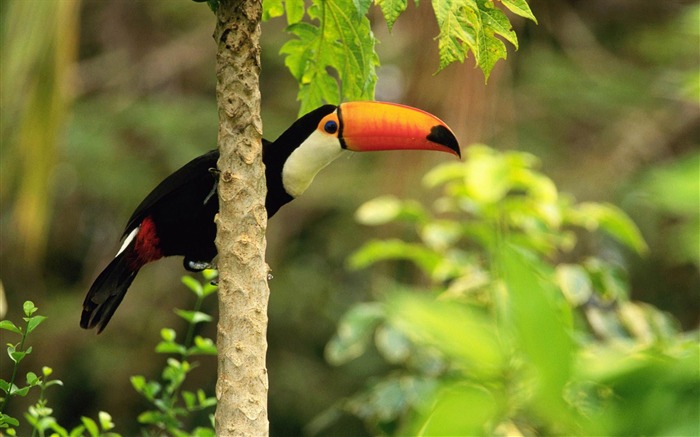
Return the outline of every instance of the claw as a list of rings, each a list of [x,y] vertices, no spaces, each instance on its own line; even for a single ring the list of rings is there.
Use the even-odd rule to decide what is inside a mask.
[[[214,184],[211,190],[205,198],[203,202],[203,204],[207,204],[210,199],[215,195],[217,191],[220,171],[216,168],[212,168],[214,167],[208,169],[210,173],[214,178]]]

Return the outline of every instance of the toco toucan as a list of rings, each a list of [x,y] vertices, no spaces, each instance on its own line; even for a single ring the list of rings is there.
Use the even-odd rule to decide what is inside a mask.
[[[184,255],[184,267],[192,272],[207,268],[217,253],[215,244],[216,228],[214,218],[219,209],[217,161],[219,157],[219,150],[212,150],[188,163],[162,181],[138,206],[128,221],[122,237],[123,243],[116,256],[99,275],[88,292],[84,302],[80,325],[86,329],[97,327],[99,333],[105,328],[141,267],[164,256]],[[377,102],[350,102],[337,105],[325,105],[301,117],[274,142],[263,140],[263,158],[267,185],[266,208],[268,217],[272,217],[281,207],[303,193],[319,171],[346,151],[417,150],[432,150],[448,152],[460,156],[458,141],[450,129],[438,118],[421,110],[397,104]]]

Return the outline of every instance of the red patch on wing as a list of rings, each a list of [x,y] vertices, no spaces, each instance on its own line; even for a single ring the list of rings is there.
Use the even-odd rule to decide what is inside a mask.
[[[133,252],[134,256],[132,262],[137,269],[150,262],[154,261],[164,256],[159,246],[159,240],[155,223],[154,222],[151,217],[146,217],[141,224],[134,243],[134,248]]]

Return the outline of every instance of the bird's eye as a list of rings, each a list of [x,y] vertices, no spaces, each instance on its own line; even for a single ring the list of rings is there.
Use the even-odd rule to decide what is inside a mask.
[[[334,134],[338,131],[338,126],[337,122],[333,120],[330,120],[325,123],[324,127],[324,131],[330,134]]]

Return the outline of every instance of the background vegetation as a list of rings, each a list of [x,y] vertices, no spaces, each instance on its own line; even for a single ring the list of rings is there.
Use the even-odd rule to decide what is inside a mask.
[[[97,417],[98,410],[108,411],[124,436],[136,432],[134,417],[150,407],[131,387],[131,375],[155,379],[167,358],[151,353],[163,326],[179,326],[173,307],[192,308],[192,296],[180,284],[181,260],[164,260],[143,270],[110,326],[99,338],[78,328],[80,305],[88,286],[117,248],[122,228],[132,209],[159,180],[193,157],[215,146],[213,15],[206,7],[189,1],[84,1],[76,2],[4,2],[2,8],[1,220],[0,272],[9,318],[19,321],[22,302],[31,298],[48,318],[32,340],[38,356],[28,355],[22,363],[39,374],[42,365],[50,366],[65,385],[52,393],[56,417],[66,426],[78,426],[81,416]],[[377,10],[370,13],[382,64],[378,69],[377,98],[414,105],[439,115],[455,130],[463,145],[481,141],[501,150],[525,150],[540,158],[539,170],[578,201],[610,202],[622,208],[638,225],[649,249],[637,251],[608,237],[572,229],[579,245],[554,260],[572,265],[589,256],[602,260],[622,275],[631,300],[649,303],[672,315],[673,329],[696,330],[700,311],[700,204],[698,34],[700,14],[696,1],[530,1],[539,25],[512,16],[520,43],[492,72],[487,85],[471,59],[433,74],[439,67],[434,16],[428,4],[412,5],[389,33]],[[371,269],[348,269],[348,257],[370,238],[415,239],[414,228],[400,222],[377,228],[357,223],[354,212],[363,202],[387,193],[431,205],[438,192],[421,188],[422,175],[446,157],[432,154],[382,154],[350,157],[325,170],[308,192],[269,222],[268,261],[272,269],[269,343],[271,433],[280,436],[316,430],[331,435],[388,432],[394,429],[352,411],[327,420],[328,407],[368,389],[404,364],[386,359],[380,348],[368,342],[363,355],[329,364],[325,350],[344,314],[358,302],[384,301],[389,277],[425,290],[435,283],[410,263],[382,263]],[[295,119],[299,106],[295,99],[298,87],[277,52],[287,39],[284,19],[272,19],[263,26],[263,109],[265,136],[272,139]],[[189,390],[213,390],[215,359],[204,356],[188,378]],[[410,299],[395,302],[394,320],[415,305]],[[213,314],[217,305],[209,299],[203,309]],[[653,381],[660,374],[652,371],[641,376]],[[22,411],[22,402],[14,402],[10,410]],[[537,429],[550,429],[544,416]],[[31,3],[50,5],[44,8],[25,7]],[[7,357],[0,360],[4,378]]]

